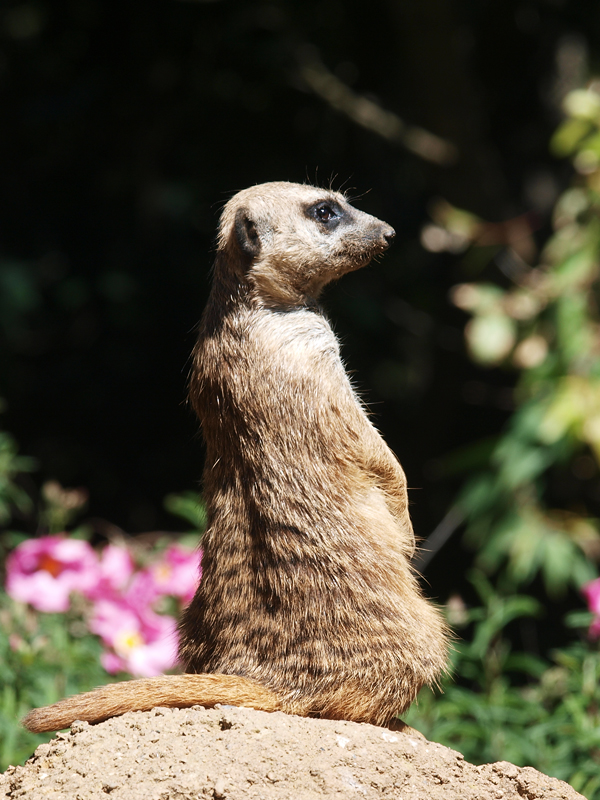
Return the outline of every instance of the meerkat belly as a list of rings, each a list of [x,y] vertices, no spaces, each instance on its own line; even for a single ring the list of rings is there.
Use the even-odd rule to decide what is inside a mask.
[[[394,568],[394,561],[406,562],[397,523],[374,476],[362,467],[355,454],[361,450],[361,428],[370,426],[347,377],[339,355],[337,341],[326,320],[319,314],[303,310],[279,314],[266,311],[251,323],[245,355],[251,368],[245,370],[246,382],[235,387],[237,395],[231,399],[238,435],[234,471],[230,459],[224,465],[214,453],[215,474],[209,480],[219,494],[214,506],[228,509],[236,503],[241,514],[247,514],[251,542],[259,542],[259,549],[268,563],[281,564],[285,558],[318,558],[321,564],[324,552],[335,561],[335,548],[349,548],[363,560],[374,556]]]
[[[352,421],[344,416],[344,407],[352,407],[354,413],[360,404],[353,392],[340,358],[337,339],[326,320],[320,314],[304,310],[283,313],[264,312],[252,320],[247,346],[249,367],[242,395],[236,400],[245,418],[248,436],[253,446],[240,449],[240,461],[252,471],[257,491],[269,489],[280,494],[277,500],[311,498],[319,505],[342,505],[351,490],[348,481],[353,478],[360,483],[360,492],[368,489],[348,448],[348,436],[358,436],[350,430]]]
[[[301,494],[250,502],[239,492],[239,505],[233,510],[231,501],[227,517],[217,514],[205,539],[206,581],[201,584],[196,610],[191,614],[191,620],[206,619],[203,636],[190,636],[197,643],[202,640],[202,650],[196,650],[191,671],[232,672],[257,679],[278,691],[296,686],[306,696],[335,680],[339,683],[375,673],[393,693],[407,659],[402,650],[426,652],[425,641],[418,642],[422,630],[413,623],[420,610],[405,600],[415,592],[413,580],[401,556],[385,544],[390,525],[395,525],[377,489],[359,499],[317,497],[311,487],[302,486],[300,475],[298,483]],[[319,486],[319,494],[327,494],[327,486]]]
[[[205,603],[201,615],[210,621],[200,650],[201,636],[194,636],[195,656],[187,666],[187,671],[237,674],[255,679],[289,700],[293,713],[321,713],[324,700],[330,701],[332,688],[340,691],[340,703],[345,707],[343,692],[360,693],[364,703],[397,710],[412,701],[420,686],[436,673],[438,657],[427,639],[439,624],[430,607],[419,597],[410,575],[399,576],[382,554],[346,544],[327,557],[307,545],[298,529],[282,528],[262,530],[236,573],[215,575],[199,600]],[[405,584],[402,588],[398,578],[403,576]]]

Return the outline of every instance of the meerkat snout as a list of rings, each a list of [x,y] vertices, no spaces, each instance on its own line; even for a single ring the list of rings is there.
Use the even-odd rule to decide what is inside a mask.
[[[383,237],[385,241],[385,245],[386,249],[391,245],[396,235],[396,231],[391,227],[383,232]]]

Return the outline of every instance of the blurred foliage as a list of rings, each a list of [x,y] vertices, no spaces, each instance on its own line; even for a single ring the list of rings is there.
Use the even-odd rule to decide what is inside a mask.
[[[193,534],[196,538],[195,543],[198,544],[199,539],[205,528],[207,519],[205,507],[198,493],[189,491],[176,494],[175,493],[167,495],[164,500],[165,509],[170,513],[181,518],[192,525],[192,529],[189,533]]]
[[[59,533],[66,530],[85,508],[89,493],[84,489],[65,489],[56,481],[47,481],[42,487],[42,496],[44,503],[44,507],[40,514],[40,522],[44,530],[51,534]]]
[[[0,525],[7,522],[15,509],[24,512],[31,510],[31,500],[27,493],[19,486],[15,479],[19,473],[32,471],[35,467],[35,460],[24,456],[19,456],[16,444],[12,436],[6,432],[0,431]]]
[[[466,520],[465,542],[476,552],[471,580],[480,604],[470,609],[459,594],[446,604],[450,623],[465,637],[456,643],[450,678],[444,679],[442,695],[426,691],[406,718],[428,736],[461,751],[467,759],[480,763],[504,759],[535,768],[567,781],[588,798],[600,798],[600,650],[585,638],[593,614],[579,610],[569,615],[561,629],[580,628],[578,640],[549,653],[536,646],[524,620],[544,615],[548,604],[523,591],[540,577],[548,599],[560,597],[595,577],[600,556],[600,524],[593,511],[595,495],[580,491],[563,494],[556,485],[574,480],[597,487],[600,450],[600,82],[591,82],[588,87],[565,96],[564,117],[550,144],[555,155],[571,157],[575,170],[571,185],[558,198],[553,211],[553,233],[543,245],[535,266],[531,266],[534,249],[527,219],[506,226],[502,234],[473,214],[439,201],[432,209],[433,222],[421,234],[426,247],[463,253],[465,260],[493,245],[494,259],[501,273],[495,282],[481,281],[459,284],[450,291],[453,303],[472,316],[464,331],[470,357],[487,369],[518,370],[513,411],[501,434],[446,458],[445,469],[464,469],[469,475],[455,505]],[[564,499],[561,508],[552,503]],[[524,650],[514,644],[521,639]]]
[[[404,720],[432,739],[460,751],[468,761],[478,764],[504,760],[523,766],[529,765],[549,775],[565,780],[590,800],[600,798],[600,653],[597,647],[588,645],[584,639],[552,653],[550,661],[514,650],[506,633],[511,625],[541,612],[540,604],[528,595],[502,596],[480,571],[470,574],[482,606],[467,609],[457,597],[448,604],[449,621],[465,636],[456,645],[452,660],[451,677],[446,677],[442,686],[443,693],[424,689]],[[580,613],[574,623],[586,626],[591,615]]]
[[[11,548],[27,537],[25,530],[33,526],[36,533],[58,533],[66,530],[85,509],[88,495],[85,489],[65,489],[56,481],[46,481],[42,486],[38,498],[34,484],[26,480],[28,474],[38,470],[37,460],[27,456],[19,455],[19,448],[13,437],[7,432],[0,430],[0,553],[4,554]],[[71,535],[89,538],[92,532],[88,527],[71,531]]]
[[[30,457],[19,455],[17,445],[13,437],[7,432],[0,430],[0,531],[4,530],[16,513],[27,514],[33,510],[33,503],[31,497],[18,481],[19,475],[33,471],[36,467],[36,461]],[[4,403],[0,397],[0,412]]]
[[[596,575],[596,563],[600,558],[600,527],[596,516],[588,510],[580,494],[568,508],[552,508],[550,486],[568,470],[584,482],[597,477],[600,458],[600,317],[598,303],[600,284],[600,107],[599,84],[592,83],[589,88],[568,94],[564,103],[566,117],[551,141],[555,154],[572,157],[576,172],[573,184],[558,198],[553,215],[554,232],[540,253],[538,266],[532,267],[510,246],[503,255],[508,286],[483,282],[456,285],[451,294],[453,303],[473,316],[464,330],[471,358],[488,367],[501,366],[520,370],[514,394],[516,407],[507,425],[486,457],[487,468],[480,469],[468,480],[457,502],[467,516],[466,542],[477,551],[476,562],[489,573],[502,569],[514,587],[528,585],[539,573],[550,596],[562,596],[569,586],[577,588]],[[444,231],[480,246],[485,225],[465,212],[446,208],[443,217]]]
[[[11,600],[0,591],[0,688],[0,769],[4,770],[9,764],[23,763],[37,745],[52,738],[52,734],[32,734],[21,727],[19,721],[31,708],[55,702],[68,695],[92,689],[108,681],[109,677],[100,664],[101,645],[99,639],[88,632],[79,613],[75,609],[67,614],[43,614]]]

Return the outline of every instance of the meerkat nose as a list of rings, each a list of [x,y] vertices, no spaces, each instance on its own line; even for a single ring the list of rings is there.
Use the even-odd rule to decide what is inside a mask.
[[[395,237],[396,233],[394,229],[390,227],[386,228],[382,234],[388,248],[391,245]]]

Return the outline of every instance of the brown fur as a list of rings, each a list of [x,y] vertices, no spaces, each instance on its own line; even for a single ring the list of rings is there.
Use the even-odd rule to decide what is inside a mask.
[[[447,634],[440,614],[422,595],[409,563],[415,547],[403,470],[370,421],[344,370],[336,337],[316,301],[325,284],[365,264],[387,248],[395,232],[388,225],[350,206],[342,195],[315,187],[273,182],[241,191],[226,204],[221,221],[213,287],[201,324],[190,384],[190,399],[200,419],[207,449],[204,482],[209,524],[203,539],[203,579],[181,622],[180,658],[187,675],[118,683],[30,713],[23,723],[32,730],[55,730],[79,719],[98,721],[129,710],[166,706],[213,705],[218,702],[298,714],[390,725],[412,703],[422,685],[435,683],[446,662]]]

